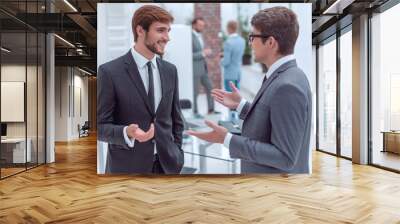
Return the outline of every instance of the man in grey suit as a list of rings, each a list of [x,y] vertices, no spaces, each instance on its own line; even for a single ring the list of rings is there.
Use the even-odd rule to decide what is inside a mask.
[[[212,86],[208,76],[208,71],[207,67],[206,58],[212,54],[211,50],[207,48],[204,48],[204,41],[201,33],[205,30],[205,22],[203,18],[197,17],[192,22],[192,41],[193,63],[193,80],[194,96],[193,100],[194,108],[194,113],[198,116],[198,110],[197,97],[199,93],[200,83],[205,89],[207,97],[208,111],[209,114],[214,113],[214,103],[213,99],[211,95]]]
[[[182,142],[183,122],[180,111],[177,69],[174,65],[156,56],[164,54],[164,49],[169,39],[170,25],[173,21],[173,17],[165,10],[156,6],[148,5],[137,9],[132,20],[132,27],[135,43],[133,48],[124,55],[114,60],[101,65],[98,70],[98,109],[97,113],[98,125],[98,140],[108,142],[108,151],[106,167],[106,173],[180,173],[184,162],[183,153],[181,148]]]
[[[307,78],[301,69],[297,67],[296,61],[293,54],[296,41],[298,36],[299,28],[296,15],[291,10],[284,7],[275,7],[259,11],[251,20],[253,31],[248,37],[254,52],[255,60],[264,64],[269,68],[261,87],[252,103],[247,102],[241,97],[238,89],[231,83],[232,93],[221,90],[213,90],[213,95],[218,102],[230,108],[238,111],[243,122],[242,132],[241,136],[229,134],[225,128],[207,120],[205,123],[214,130],[205,133],[190,131],[188,133],[211,142],[222,143],[229,149],[231,158],[241,158],[241,173],[309,173],[309,165],[310,151],[309,147],[310,141],[312,102],[311,92]]]
[[[230,87],[229,82],[233,82],[238,89],[240,85],[241,73],[242,60],[245,48],[245,40],[237,33],[237,29],[238,25],[236,21],[229,21],[227,25],[227,31],[229,35],[224,43],[223,48],[224,52],[223,53],[223,59],[220,61],[224,69],[224,82],[225,90],[231,92],[232,90]]]

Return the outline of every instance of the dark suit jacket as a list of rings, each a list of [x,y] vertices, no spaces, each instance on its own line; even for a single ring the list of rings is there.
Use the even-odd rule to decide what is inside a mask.
[[[208,74],[208,70],[206,61],[202,54],[203,50],[202,46],[201,46],[199,38],[192,32],[192,44],[193,62],[193,71],[194,77],[198,77],[200,76],[207,75]]]
[[[162,98],[155,113],[150,111],[150,105],[147,94],[136,64],[130,50],[128,53],[114,60],[100,66],[98,70],[97,91],[97,100],[98,140],[108,142],[108,151],[106,167],[106,173],[151,173],[153,164],[154,143],[156,146],[160,162],[162,167],[167,174],[176,173],[180,173],[183,166],[184,158],[183,152],[181,148],[182,144],[183,121],[181,117],[179,102],[178,77],[176,67],[172,64],[161,59],[157,58],[157,63],[160,75],[162,91]],[[152,122],[154,122],[155,128],[155,139],[142,143],[135,141],[134,148],[129,148],[123,136],[123,128],[128,125],[134,123],[139,125],[144,131],[148,130]]]

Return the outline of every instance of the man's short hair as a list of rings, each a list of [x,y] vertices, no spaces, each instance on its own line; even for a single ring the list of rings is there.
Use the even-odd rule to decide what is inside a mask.
[[[291,10],[285,7],[273,7],[267,9],[261,10],[256,14],[255,14],[251,20],[251,25],[261,32],[262,35],[273,36],[278,43],[279,47],[279,53],[283,55],[293,54],[296,41],[298,36],[299,30],[299,26],[296,14]],[[266,39],[264,37],[263,42],[265,43]]]
[[[137,35],[136,28],[137,26],[141,26],[144,30],[148,31],[151,24],[155,22],[168,23],[172,23],[174,19],[172,15],[164,9],[154,5],[145,5],[147,6],[143,6],[136,10],[132,19],[132,32],[133,30],[134,38],[135,42],[136,42],[138,38],[138,33]]]
[[[231,31],[236,32],[238,27],[238,23],[236,21],[232,20],[230,21],[229,21],[227,25],[228,29],[233,30]]]
[[[192,25],[195,25],[199,20],[204,21],[204,18],[202,17],[195,17],[192,21]]]

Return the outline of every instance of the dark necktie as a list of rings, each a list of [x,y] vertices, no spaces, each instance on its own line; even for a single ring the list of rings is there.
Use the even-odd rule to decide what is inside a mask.
[[[264,78],[262,84],[263,85],[267,79],[266,75],[264,75]]]
[[[147,64],[148,69],[149,83],[149,87],[148,94],[150,105],[151,110],[154,114],[155,110],[155,106],[154,91],[154,89],[153,74],[151,62],[150,60]]]

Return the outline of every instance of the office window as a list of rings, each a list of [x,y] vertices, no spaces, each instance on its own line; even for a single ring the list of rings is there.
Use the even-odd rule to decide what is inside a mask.
[[[371,18],[372,40],[371,64],[372,68],[371,79],[371,109],[372,159],[372,163],[381,166],[397,170],[400,170],[400,73],[400,65],[399,60],[400,44],[398,40],[400,39],[400,34],[396,28],[400,19],[400,5],[397,5],[380,14],[376,14]]]
[[[341,125],[340,123],[341,131],[341,148],[340,146],[341,156],[352,158],[352,34],[351,30],[341,35],[340,40],[340,117]]]
[[[334,39],[329,42],[319,46],[318,51],[318,149],[328,152],[332,153],[336,153],[336,92],[336,40]]]

